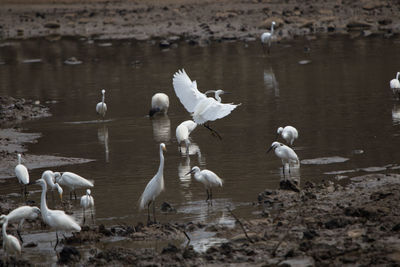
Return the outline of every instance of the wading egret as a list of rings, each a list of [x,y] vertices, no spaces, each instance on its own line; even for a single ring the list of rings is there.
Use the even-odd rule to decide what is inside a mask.
[[[80,202],[81,207],[82,205],[83,211],[83,223],[85,223],[85,210],[89,208],[91,209],[91,212],[92,222],[94,222],[93,214],[93,210],[92,210],[94,206],[94,199],[91,195],[91,190],[89,189],[86,190],[86,195],[82,196]]]
[[[23,188],[22,189],[23,194],[27,194],[27,189],[26,187],[28,183],[29,185],[29,174],[27,168],[22,164],[21,163],[21,154],[18,153],[17,155],[18,159],[18,164],[15,168],[15,172],[16,176],[17,177],[19,182]],[[26,192],[23,192],[24,191]]]
[[[278,138],[280,134],[284,140],[289,144],[292,146],[294,141],[294,140],[298,138],[298,133],[297,129],[291,126],[287,126],[285,127],[279,127],[277,131],[277,138]]]
[[[176,128],[176,136],[178,144],[179,150],[180,151],[181,151],[181,147],[180,145],[182,141],[184,141],[186,146],[186,153],[189,153],[189,147],[191,143],[190,140],[189,136],[192,131],[197,127],[197,124],[191,120],[187,120],[183,122]]]
[[[62,186],[68,187],[70,191],[70,199],[72,199],[72,192],[74,193],[75,199],[76,200],[77,199],[75,189],[80,188],[86,188],[90,187],[91,188],[94,186],[93,183],[86,179],[74,173],[70,172],[63,172],[60,174],[59,172],[55,172],[55,178],[56,182]]]
[[[273,149],[274,149],[275,155],[281,159],[282,160],[283,170],[283,175],[285,172],[285,165],[287,162],[289,169],[289,174],[290,172],[290,163],[300,164],[297,154],[295,153],[293,149],[281,143],[277,142],[273,142],[271,146],[268,150],[267,153]]]
[[[211,203],[212,206],[212,187],[218,187],[218,186],[222,187],[222,183],[223,183],[222,179],[218,177],[215,173],[209,170],[203,169],[205,170],[200,170],[200,168],[196,166],[195,166],[185,175],[194,174],[194,178],[199,182],[200,182],[205,186],[207,194],[207,196],[206,203],[209,199]]]
[[[150,221],[150,204],[153,203],[153,216],[154,222],[156,222],[155,213],[155,199],[164,189],[164,179],[163,175],[164,163],[164,158],[163,151],[166,151],[166,147],[164,143],[161,143],[159,148],[160,162],[159,168],[155,176],[150,180],[145,189],[140,199],[140,209],[144,209],[147,204],[148,210],[148,224]]]
[[[23,240],[21,236],[20,231],[25,220],[25,219],[34,220],[41,214],[40,209],[37,207],[26,206],[22,206],[13,210],[7,215],[1,215],[0,218],[0,223],[4,221],[7,217],[7,219],[10,224],[15,223],[19,223],[17,230],[18,235],[22,243],[24,241]]]
[[[395,97],[399,97],[400,95],[400,83],[399,78],[400,72],[397,72],[396,77],[397,78],[392,79],[390,82],[390,87],[395,95],[397,96]]]
[[[153,95],[151,103],[151,108],[149,112],[149,116],[151,117],[156,113],[160,113],[167,114],[167,113],[169,106],[169,96],[163,93],[155,93],[157,94]]]
[[[107,109],[107,106],[105,102],[104,103],[105,99],[105,91],[104,89],[101,91],[102,95],[102,101],[100,102],[96,105],[96,110],[97,114],[99,114],[104,119]]]
[[[216,120],[224,117],[230,114],[236,107],[240,105],[229,104],[225,104],[221,103],[221,99],[219,95],[225,92],[222,90],[212,91],[215,92],[215,99],[211,97],[208,97],[197,89],[197,85],[196,80],[192,82],[184,70],[182,69],[175,73],[173,77],[173,86],[176,94],[188,112],[191,112],[194,122],[198,124],[203,124],[207,128],[214,134],[221,139],[220,135],[214,130],[210,128],[207,122]]]
[[[270,31],[264,32],[261,36],[261,43],[263,48],[264,54],[265,52],[265,46],[267,43],[268,47],[268,54],[270,53],[270,49],[272,40],[274,37],[274,25],[276,24],[275,21],[272,21]]]
[[[43,221],[52,228],[56,231],[56,238],[57,240],[54,249],[55,251],[59,241],[58,236],[58,230],[65,231],[79,231],[82,229],[77,222],[72,217],[67,215],[61,210],[54,210],[48,209],[46,202],[46,195],[47,187],[46,183],[43,179],[39,179],[35,182],[42,187],[41,202],[41,212]]]
[[[2,232],[3,244],[3,248],[8,257],[9,254],[16,254],[20,255],[21,253],[21,246],[17,238],[11,235],[9,235],[6,233],[6,229],[8,224],[8,219],[6,216],[3,221]]]
[[[61,200],[62,201],[63,190],[59,184],[57,183],[55,183],[55,174],[54,172],[50,170],[45,170],[47,171],[44,171],[41,178],[45,181],[52,191],[54,191],[55,188],[58,192]]]

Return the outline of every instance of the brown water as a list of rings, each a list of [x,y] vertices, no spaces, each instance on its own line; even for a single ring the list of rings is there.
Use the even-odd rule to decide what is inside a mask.
[[[72,171],[96,182],[92,191],[96,206],[96,223],[109,225],[119,223],[135,224],[146,219],[146,213],[138,211],[138,200],[146,185],[156,172],[159,164],[159,142],[166,142],[167,148],[164,174],[166,190],[157,199],[158,205],[165,200],[177,209],[177,214],[158,214],[159,221],[201,221],[230,225],[235,223],[226,210],[228,204],[242,218],[256,217],[247,208],[257,200],[257,194],[266,188],[277,188],[282,175],[280,162],[273,153],[266,154],[279,126],[292,125],[299,130],[299,139],[295,142],[296,152],[303,162],[299,170],[293,170],[292,175],[304,181],[318,182],[325,178],[334,179],[358,175],[367,171],[384,171],[386,164],[397,164],[400,157],[400,104],[394,98],[389,88],[389,82],[400,69],[400,40],[335,38],[329,37],[312,42],[296,41],[274,45],[270,56],[263,56],[259,43],[216,43],[206,47],[191,46],[183,43],[168,50],[160,50],[157,45],[124,41],[112,42],[110,47],[81,40],[64,40],[57,42],[38,40],[10,43],[0,46],[0,94],[56,102],[51,104],[52,117],[23,124],[26,131],[43,133],[38,143],[29,145],[29,153],[57,155],[95,159],[92,163],[59,168],[57,171]],[[200,90],[223,89],[233,93],[222,97],[224,102],[243,103],[227,117],[212,124],[223,137],[222,141],[212,137],[206,129],[199,127],[192,133],[193,144],[191,155],[187,157],[179,153],[175,137],[176,125],[190,117],[175,95],[172,86],[172,74],[183,67],[192,79],[197,81]],[[214,190],[215,205],[209,208],[204,201],[206,196],[204,188],[188,176],[182,176],[195,165],[212,170],[224,180],[224,188]],[[54,261],[48,240],[54,240],[54,236],[39,231],[26,237],[39,243],[38,248],[26,249],[26,257],[41,257]],[[162,91],[170,96],[169,116],[150,120],[147,116],[152,94]],[[96,122],[95,104],[101,100],[100,89],[106,89],[107,121],[103,123]],[[214,239],[207,233],[199,233],[194,237],[196,248],[201,249]],[[10,179],[1,186],[0,194],[18,192],[19,188],[15,179]],[[79,65],[65,65],[63,61],[73,56],[84,62]],[[31,199],[39,201],[39,188],[31,185]],[[42,170],[31,170],[31,180],[41,177]],[[75,202],[75,216],[81,218],[79,203]],[[41,59],[41,62],[23,63],[29,59]],[[340,157],[337,163],[333,163],[336,158],[320,159],[325,157]],[[304,47],[310,47],[310,52],[305,52]]]

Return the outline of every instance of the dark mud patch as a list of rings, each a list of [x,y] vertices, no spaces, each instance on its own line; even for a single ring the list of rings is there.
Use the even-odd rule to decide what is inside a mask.
[[[51,116],[49,109],[45,106],[40,104],[40,101],[36,100],[36,101],[32,100],[18,99],[12,97],[6,96],[0,96],[0,123],[2,126],[25,120],[36,119]]]

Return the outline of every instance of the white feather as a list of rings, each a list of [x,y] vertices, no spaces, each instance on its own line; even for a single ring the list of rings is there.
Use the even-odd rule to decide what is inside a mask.
[[[56,172],[55,174],[56,180],[57,183],[63,186],[69,187],[68,188],[72,191],[73,191],[77,188],[83,188],[94,187],[93,183],[86,179],[74,173],[70,172],[63,172],[61,176],[60,175],[60,174]]]

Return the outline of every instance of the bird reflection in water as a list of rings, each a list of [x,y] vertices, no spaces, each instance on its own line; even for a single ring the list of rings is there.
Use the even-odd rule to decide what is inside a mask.
[[[293,163],[289,163],[284,165],[285,170],[281,172],[279,172],[280,174],[280,188],[283,189],[287,189],[295,191],[299,191],[300,189],[300,163]],[[290,164],[290,172],[289,169],[289,164]]]
[[[266,88],[270,89],[271,92],[273,92],[275,97],[279,97],[280,94],[279,89],[279,85],[277,81],[274,73],[271,67],[268,69],[264,69],[263,77],[264,81],[264,84]]]
[[[156,116],[151,119],[153,128],[153,132],[154,140],[157,142],[169,142],[170,138],[171,138],[170,121],[169,117],[166,115],[158,115],[160,116]]]
[[[400,124],[400,105],[395,104],[393,107],[392,112],[392,121],[394,125],[396,125]]]
[[[108,162],[109,162],[109,144],[108,131],[108,127],[105,125],[103,125],[98,128],[98,139],[99,143],[104,145],[105,155],[105,161]]]

